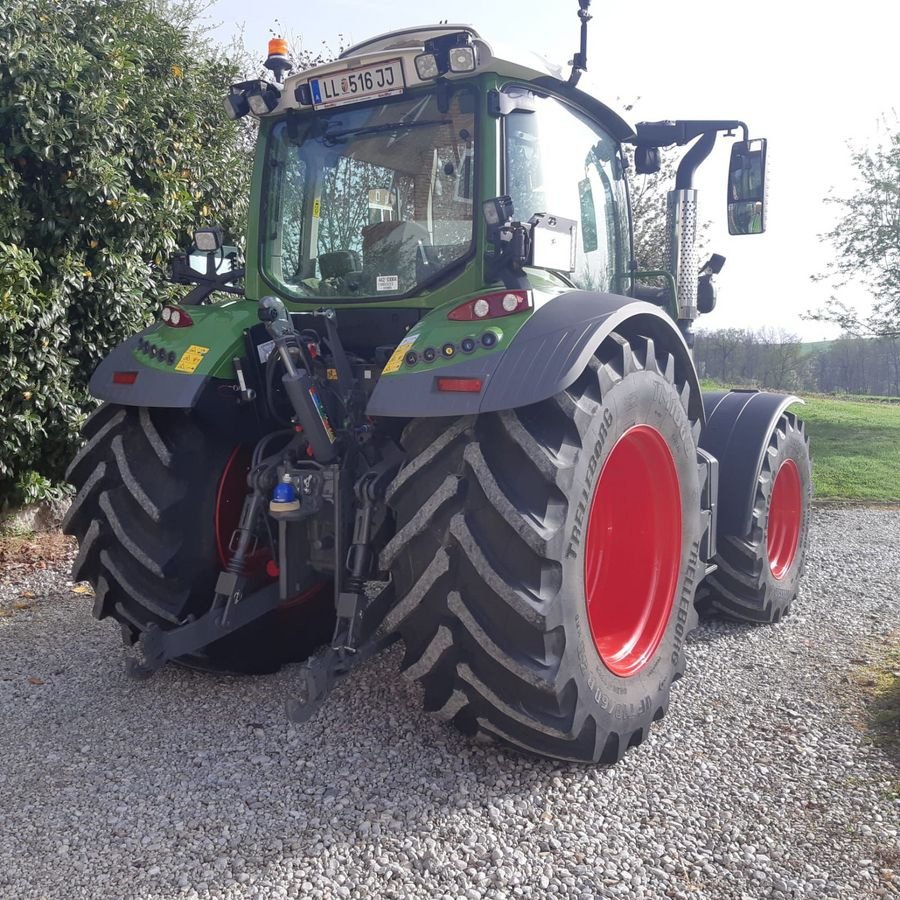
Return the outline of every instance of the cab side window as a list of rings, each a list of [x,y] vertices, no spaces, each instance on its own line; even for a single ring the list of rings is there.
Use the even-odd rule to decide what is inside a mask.
[[[506,190],[513,200],[516,219],[526,221],[536,213],[547,213],[572,219],[578,223],[575,271],[569,277],[580,289],[613,291],[625,265],[625,242],[621,227],[626,218],[627,207],[621,153],[618,143],[605,130],[571,107],[553,98],[534,97],[534,110],[518,110],[507,116],[505,123],[506,155]]]

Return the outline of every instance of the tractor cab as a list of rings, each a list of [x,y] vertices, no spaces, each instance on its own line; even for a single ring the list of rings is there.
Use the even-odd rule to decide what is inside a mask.
[[[234,86],[225,103],[230,115],[259,114],[261,124],[255,183],[259,225],[248,244],[247,295],[273,292],[291,303],[382,303],[428,296],[429,308],[444,295],[455,297],[487,282],[510,282],[507,261],[516,272],[516,287],[549,286],[552,293],[577,287],[605,290],[623,287],[631,251],[622,141],[633,135],[633,128],[612,110],[559,80],[562,71],[536,56],[497,50],[469,26],[436,26],[402,31],[351,47],[336,62],[290,76],[279,86],[256,81]],[[536,216],[548,218],[513,261],[507,235],[497,232],[513,220],[528,224]],[[494,198],[505,198],[503,222],[484,221],[497,206]],[[526,283],[517,272],[530,268],[533,282]]]

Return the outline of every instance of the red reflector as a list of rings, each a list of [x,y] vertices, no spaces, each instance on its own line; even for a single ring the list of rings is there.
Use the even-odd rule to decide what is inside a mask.
[[[112,380],[114,384],[119,384],[130,385],[135,383],[138,375],[138,371],[119,371],[114,372]]]
[[[482,391],[482,380],[478,378],[446,377],[436,377],[437,390],[444,392],[469,392],[476,393]]]

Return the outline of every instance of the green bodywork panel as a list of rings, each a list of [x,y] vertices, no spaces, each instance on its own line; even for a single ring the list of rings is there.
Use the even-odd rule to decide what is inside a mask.
[[[235,356],[243,356],[245,352],[243,332],[258,322],[256,304],[243,300],[230,300],[224,303],[184,308],[193,320],[193,325],[173,328],[160,320],[143,333],[143,337],[152,345],[164,351],[164,361],[136,349],[132,351],[136,360],[149,368],[176,374],[191,368],[193,360],[200,359],[195,368],[189,370],[196,374],[234,380],[235,376],[232,361]],[[170,352],[176,354],[174,363],[165,362]]]

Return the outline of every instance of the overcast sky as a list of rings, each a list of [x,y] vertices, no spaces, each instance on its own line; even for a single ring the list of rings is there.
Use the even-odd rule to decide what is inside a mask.
[[[828,287],[810,282],[810,276],[823,270],[830,250],[817,237],[832,225],[836,212],[822,201],[832,188],[841,196],[853,191],[853,176],[848,143],[871,144],[878,139],[880,117],[897,105],[899,6],[877,0],[838,3],[807,0],[760,0],[738,4],[719,0],[645,0],[633,5],[594,0],[588,55],[592,91],[608,103],[640,97],[636,119],[735,118],[748,122],[752,136],[769,138],[770,187],[767,234],[761,236],[729,237],[725,220],[725,184],[730,140],[722,140],[697,175],[701,216],[712,220],[710,248],[729,259],[718,280],[719,307],[699,321],[709,327],[783,327],[811,340],[835,336],[834,328],[801,321],[800,314],[827,299]],[[458,0],[448,3],[437,0],[304,0],[216,0],[208,16],[215,38],[226,43],[242,31],[246,46],[263,56],[271,29],[299,35],[305,46],[354,42],[397,28],[443,20],[472,24],[486,40],[521,45],[562,63],[570,59],[578,41],[577,0]],[[849,302],[866,303],[865,291],[841,295]]]

